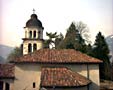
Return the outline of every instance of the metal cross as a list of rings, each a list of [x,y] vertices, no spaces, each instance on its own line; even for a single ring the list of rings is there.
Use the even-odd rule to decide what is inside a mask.
[[[35,14],[35,9],[33,7],[33,14]]]

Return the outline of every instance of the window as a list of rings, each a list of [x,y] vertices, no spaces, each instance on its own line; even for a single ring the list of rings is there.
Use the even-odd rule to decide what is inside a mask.
[[[0,90],[3,90],[3,83],[4,82],[0,81]]]
[[[33,51],[37,50],[37,44],[33,44]]]
[[[36,31],[34,31],[34,38],[36,38]]]
[[[5,85],[5,90],[10,90],[10,86],[7,82]]]
[[[28,53],[32,52],[32,45],[30,44],[28,44]]]
[[[29,38],[32,38],[32,31],[30,31],[29,34]]]
[[[33,84],[33,88],[37,87],[36,86],[34,81]]]

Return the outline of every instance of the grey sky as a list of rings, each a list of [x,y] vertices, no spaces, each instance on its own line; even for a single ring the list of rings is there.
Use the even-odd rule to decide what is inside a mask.
[[[24,37],[24,33],[23,26],[24,28],[26,21],[31,17],[29,16],[33,13],[32,10],[34,7],[35,9],[39,19],[41,20],[44,27],[44,38],[46,38],[45,36],[45,32],[53,32],[57,31],[58,33],[63,32],[61,33],[65,34],[67,28],[68,28],[72,21],[79,22],[77,21],[81,21],[85,23],[89,28],[91,36],[91,40],[94,41],[95,37],[96,34],[100,31],[101,31],[103,35],[107,36],[113,34],[113,0],[1,0],[1,11],[0,18],[1,16],[0,25],[0,44],[3,44],[11,46],[17,46],[22,43],[22,42],[21,38]]]

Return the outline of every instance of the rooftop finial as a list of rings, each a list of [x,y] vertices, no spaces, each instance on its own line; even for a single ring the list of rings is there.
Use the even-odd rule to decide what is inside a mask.
[[[35,14],[35,9],[33,7],[33,14]]]

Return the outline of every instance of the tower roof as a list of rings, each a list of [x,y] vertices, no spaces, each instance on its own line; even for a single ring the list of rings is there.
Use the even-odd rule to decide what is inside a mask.
[[[26,22],[26,27],[38,27],[43,29],[42,23],[38,18],[36,14],[32,14],[30,19]]]

